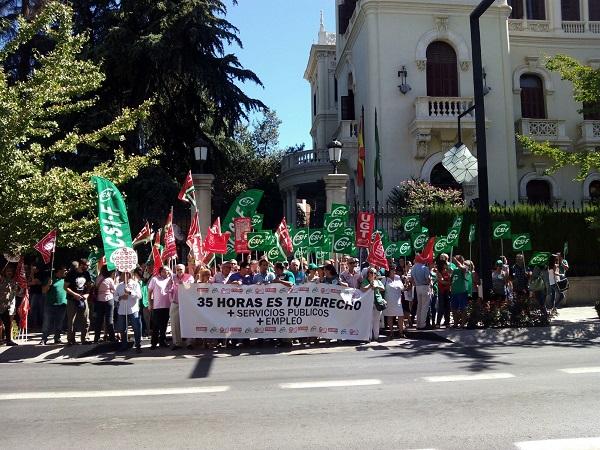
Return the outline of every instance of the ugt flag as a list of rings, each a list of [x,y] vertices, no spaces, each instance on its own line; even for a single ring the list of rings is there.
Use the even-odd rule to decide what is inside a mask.
[[[98,214],[106,261],[108,270],[115,270],[115,266],[111,259],[112,253],[119,248],[126,247],[132,248],[132,239],[129,224],[126,206],[123,198],[120,192],[112,182],[106,179],[94,176],[91,180],[96,186],[98,197]]]
[[[56,246],[57,232],[56,228],[50,232],[43,238],[39,242],[35,244],[34,248],[40,253],[43,259],[45,264],[51,263],[50,262]]]

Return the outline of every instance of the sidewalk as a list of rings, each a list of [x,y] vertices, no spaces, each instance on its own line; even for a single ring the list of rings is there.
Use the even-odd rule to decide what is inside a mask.
[[[593,307],[572,307],[562,309],[549,327],[512,328],[498,329],[441,329],[429,331],[407,331],[407,338],[384,342],[359,345],[351,342],[344,343],[332,342],[306,347],[297,345],[287,348],[277,348],[270,345],[221,349],[217,351],[199,349],[173,351],[161,348],[150,350],[148,338],[142,341],[143,353],[137,354],[131,349],[127,351],[120,351],[117,343],[107,343],[69,346],[63,345],[39,345],[40,333],[31,333],[27,342],[19,341],[19,345],[15,347],[0,346],[0,363],[74,362],[87,358],[113,359],[120,356],[127,359],[150,358],[177,358],[207,356],[223,357],[242,354],[278,354],[328,353],[342,351],[371,350],[383,350],[402,347],[411,342],[440,343],[465,346],[508,345],[538,345],[546,343],[559,344],[563,342],[586,344],[592,342],[600,342],[600,321]]]

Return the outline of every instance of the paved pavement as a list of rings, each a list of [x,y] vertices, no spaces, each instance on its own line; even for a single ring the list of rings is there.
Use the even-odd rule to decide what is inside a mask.
[[[265,348],[239,349],[224,353],[190,353],[165,351],[137,353],[96,352],[90,348],[76,358],[61,348],[22,345],[18,352],[38,350],[57,353],[32,355],[1,364],[0,411],[4,426],[1,448],[258,448],[294,448],[493,449],[600,449],[600,424],[597,419],[600,391],[600,362],[595,336],[513,345],[503,342],[475,346],[443,341],[439,339],[410,339],[366,346],[325,346],[284,350]],[[8,349],[0,355],[7,361],[7,354],[18,350]],[[68,351],[80,351],[86,347],[78,346]]]

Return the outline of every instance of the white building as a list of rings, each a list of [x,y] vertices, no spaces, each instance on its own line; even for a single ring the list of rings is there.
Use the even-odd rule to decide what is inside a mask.
[[[361,201],[363,194],[356,182],[358,120],[364,107],[366,153],[366,199],[373,204],[375,194],[373,170],[375,157],[374,113],[377,109],[384,189],[377,193],[379,202],[384,203],[392,189],[402,180],[420,178],[439,185],[452,184],[452,179],[441,165],[442,155],[457,141],[457,115],[473,104],[473,83],[469,15],[480,0],[335,0],[337,5],[337,33],[327,33],[321,23],[318,43],[312,45],[305,77],[312,86],[312,149],[287,156],[283,162],[280,184],[289,217],[294,217],[296,198],[316,199],[317,206],[322,203],[322,177],[331,170],[325,145],[335,137],[345,144],[341,171],[349,174],[348,202]],[[551,176],[543,175],[548,163],[523,151],[516,143],[514,134],[521,133],[542,141],[549,141],[569,150],[592,149],[600,146],[600,115],[584,117],[578,111],[583,107],[572,99],[572,85],[544,68],[545,58],[560,53],[571,55],[581,62],[600,67],[600,0],[497,0],[481,19],[483,62],[489,93],[485,96],[490,196],[491,201],[579,202],[600,194],[600,174],[593,174],[583,183],[572,182],[577,170],[566,168]],[[462,120],[462,141],[477,155],[473,116],[468,116]],[[462,186],[467,201],[477,197],[476,182]]]

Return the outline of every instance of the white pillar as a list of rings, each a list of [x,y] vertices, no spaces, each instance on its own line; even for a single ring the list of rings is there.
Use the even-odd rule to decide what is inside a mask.
[[[297,196],[298,188],[293,186],[290,190],[291,198],[291,213],[287,220],[288,224],[292,224],[295,228],[296,224],[297,218]]]
[[[346,194],[349,177],[347,174],[328,174],[324,178],[326,193],[326,204],[327,212],[331,211],[331,205],[334,203],[343,204],[347,204]]]
[[[212,184],[215,177],[211,174],[192,174],[192,177],[194,185],[196,201],[198,208],[200,231],[204,237],[208,229],[212,224],[211,219],[212,221]]]

